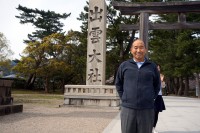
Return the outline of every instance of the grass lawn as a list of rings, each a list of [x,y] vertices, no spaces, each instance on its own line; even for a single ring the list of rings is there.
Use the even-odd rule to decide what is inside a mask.
[[[61,104],[65,101],[63,100],[64,98],[64,94],[52,94],[44,93],[44,91],[39,91],[23,90],[17,90],[13,89],[11,93],[11,94],[14,99],[13,103],[16,104],[32,104],[49,105]]]

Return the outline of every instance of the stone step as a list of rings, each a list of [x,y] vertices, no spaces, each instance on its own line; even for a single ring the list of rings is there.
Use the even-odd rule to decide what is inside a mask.
[[[23,105],[0,105],[0,116],[6,115],[14,113],[18,113],[23,111]]]

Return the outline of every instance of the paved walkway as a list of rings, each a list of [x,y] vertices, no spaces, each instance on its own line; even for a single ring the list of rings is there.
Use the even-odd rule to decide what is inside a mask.
[[[200,133],[200,99],[192,98],[181,97],[167,96],[163,96],[166,107],[166,110],[159,114],[159,118],[156,129],[160,132],[158,133]],[[107,127],[103,132],[104,133],[121,133],[120,120],[119,114],[118,114]]]

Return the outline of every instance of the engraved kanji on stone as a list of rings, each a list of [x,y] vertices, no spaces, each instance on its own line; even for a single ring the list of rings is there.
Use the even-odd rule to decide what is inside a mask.
[[[96,6],[95,5],[94,10],[90,10],[91,15],[90,20],[91,21],[97,20],[101,21],[102,17],[101,14],[103,11],[103,9],[98,9],[100,8]],[[99,12],[99,10],[100,10],[100,11]]]
[[[103,62],[101,60],[96,57],[99,55],[101,55],[101,53],[96,53],[96,50],[94,48],[93,51],[94,54],[90,54],[89,57],[92,58],[89,62],[92,62],[95,58],[97,62]]]
[[[102,32],[103,31],[98,28],[100,27],[96,27],[92,28],[92,30],[89,34],[91,37],[92,35],[91,39],[92,43],[96,43],[99,42],[100,38],[99,36]]]
[[[87,79],[91,81],[89,82],[97,82],[97,81],[101,82],[101,80],[97,78],[101,76],[101,74],[98,74],[98,68],[95,68],[95,72],[94,73],[94,69],[90,69],[90,73],[88,74],[89,78]]]

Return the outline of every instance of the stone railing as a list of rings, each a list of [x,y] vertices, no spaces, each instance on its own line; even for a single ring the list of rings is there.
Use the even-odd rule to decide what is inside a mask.
[[[65,105],[80,105],[87,106],[85,105],[98,106],[102,106],[115,107],[119,106],[119,99],[115,86],[103,85],[65,85],[64,102]]]
[[[115,94],[117,94],[115,86],[103,85],[65,85],[65,95],[75,95],[73,94],[78,95],[94,95],[101,96],[99,95],[106,96],[118,96]]]

